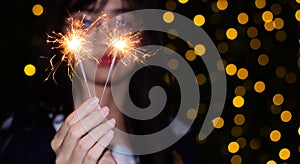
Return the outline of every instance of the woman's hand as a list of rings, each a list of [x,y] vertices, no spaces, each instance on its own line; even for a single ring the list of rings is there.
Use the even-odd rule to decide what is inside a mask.
[[[108,163],[108,161],[112,161],[109,163],[116,163],[109,151],[104,149],[109,145],[113,137],[114,133],[112,129],[115,125],[115,120],[113,119],[106,121],[105,117],[106,118],[109,112],[108,107],[100,108],[99,104],[99,99],[95,97],[90,99],[86,101],[75,110],[67,117],[58,131],[54,137],[51,143],[52,148],[56,154],[56,163],[59,164],[63,163],[64,164],[72,163],[73,164],[89,163],[93,164],[100,163]]]

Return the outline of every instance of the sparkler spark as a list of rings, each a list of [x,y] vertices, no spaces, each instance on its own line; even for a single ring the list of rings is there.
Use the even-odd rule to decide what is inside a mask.
[[[91,59],[99,64],[98,58],[92,55],[96,44],[104,44],[107,48],[107,54],[112,56],[113,54],[109,72],[107,76],[106,81],[102,95],[103,96],[108,82],[114,66],[117,59],[127,66],[131,62],[139,62],[144,63],[144,59],[149,56],[149,53],[146,53],[145,50],[139,47],[142,39],[140,32],[131,32],[130,26],[127,26],[126,22],[120,20],[116,20],[114,25],[104,24],[102,23],[108,18],[106,14],[102,14],[89,26],[84,25],[84,16],[80,19],[76,19],[72,17],[68,18],[69,25],[67,29],[65,34],[60,33],[52,32],[52,35],[48,35],[47,42],[54,45],[51,49],[59,49],[62,55],[58,60],[58,62],[55,62],[59,56],[55,55],[50,59],[50,73],[46,79],[47,81],[51,74],[55,82],[55,73],[59,67],[63,62],[67,62],[68,71],[68,75],[71,80],[72,76],[76,74],[73,65],[79,64],[84,80],[90,96],[91,98],[91,94],[87,83],[86,74],[83,66],[82,61],[87,59]],[[104,40],[104,42],[99,43],[95,40]],[[100,106],[101,104],[102,97],[100,100]],[[92,39],[89,37],[92,36]]]
[[[57,33],[54,31],[52,31],[52,35],[48,35],[47,43],[52,43],[53,45],[52,49],[59,49],[61,53],[61,57],[58,62],[54,62],[59,55],[54,55],[50,60],[51,67],[50,68],[50,73],[46,79],[47,81],[52,74],[55,82],[55,72],[63,62],[67,63],[69,77],[72,79],[73,73],[75,73],[73,65],[80,64],[83,60],[87,59],[91,59],[98,63],[98,61],[95,57],[91,55],[92,48],[93,46],[92,42],[87,39],[89,33],[94,27],[98,26],[101,22],[107,18],[105,14],[103,14],[96,19],[91,25],[87,27],[84,23],[85,15],[81,19],[77,19],[76,16],[67,18],[67,22],[68,26],[67,26],[65,34],[60,33],[62,32]]]
[[[68,75],[71,80],[74,73],[75,73],[73,65],[79,64],[86,87],[88,90],[89,97],[92,97],[91,92],[88,86],[86,75],[84,68],[81,62],[86,59],[92,59],[97,62],[99,61],[95,57],[91,55],[92,45],[93,45],[87,38],[88,34],[91,29],[99,24],[107,15],[103,15],[98,17],[95,22],[88,27],[86,27],[83,21],[85,16],[82,17],[82,19],[75,19],[72,17],[68,18],[68,22],[70,25],[66,30],[66,34],[64,35],[61,33],[52,32],[53,36],[52,35],[48,35],[47,43],[52,43],[57,46],[52,47],[52,49],[60,49],[62,54],[61,58],[57,63],[53,62],[57,55],[55,55],[50,59],[51,69],[49,76],[44,80],[48,80],[51,74],[53,75],[53,79],[56,83],[55,77],[55,73],[58,68],[63,62],[67,62],[68,71]]]
[[[115,24],[112,27],[108,25],[103,28],[102,30],[103,34],[106,34],[107,41],[105,43],[108,47],[108,53],[109,55],[113,55],[112,60],[106,80],[104,86],[100,100],[100,105],[101,105],[104,94],[112,72],[114,66],[117,58],[126,66],[132,62],[139,62],[144,63],[145,58],[150,56],[149,53],[146,53],[145,49],[141,48],[140,47],[141,42],[142,38],[140,32],[131,32],[131,27],[127,26],[126,27],[126,22],[123,22],[123,20],[116,20]]]

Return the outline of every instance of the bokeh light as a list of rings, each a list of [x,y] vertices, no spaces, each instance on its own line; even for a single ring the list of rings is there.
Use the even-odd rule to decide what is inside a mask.
[[[273,97],[273,103],[278,106],[282,104],[284,100],[284,98],[282,94],[275,94]]]
[[[205,17],[202,15],[196,15],[193,20],[195,25],[198,26],[202,26],[205,22]]]
[[[214,118],[212,121],[213,126],[218,129],[222,128],[224,125],[224,119],[220,117],[216,117],[218,118]]]
[[[226,72],[227,74],[232,76],[233,75],[237,72],[237,67],[233,64],[228,64],[226,67]]]
[[[241,13],[237,16],[239,17],[237,18],[239,23],[243,25],[247,23],[249,19],[248,15],[245,13]]]
[[[237,38],[238,33],[236,29],[234,28],[230,28],[226,31],[226,35],[228,39],[233,40]]]
[[[265,89],[265,83],[262,81],[258,81],[254,84],[254,88],[257,93],[262,93]]]
[[[270,133],[270,137],[271,141],[276,142],[280,140],[281,139],[281,135],[280,131],[276,130],[274,130]]]
[[[282,121],[285,122],[289,122],[291,120],[292,116],[291,112],[287,110],[286,110],[282,112],[280,116]]]
[[[35,16],[39,16],[43,14],[44,10],[43,6],[39,4],[35,4],[32,8],[32,12]]]
[[[202,56],[204,53],[205,55],[206,50],[205,46],[201,44],[197,44],[194,49],[194,53],[197,55]]]
[[[32,76],[36,73],[36,69],[34,65],[30,64],[27,64],[24,68],[24,73],[28,76]]]
[[[238,96],[234,97],[233,101],[232,101],[234,106],[238,108],[242,107],[244,104],[244,98],[241,96]]]
[[[166,23],[170,23],[174,21],[174,14],[172,12],[168,11],[163,14],[163,19]]]
[[[279,153],[279,157],[283,160],[287,160],[290,156],[290,150],[286,148],[282,148],[284,149],[281,149]]]
[[[265,7],[266,5],[266,0],[255,0],[255,6],[259,9],[261,9]]]
[[[239,148],[239,144],[236,142],[232,142],[228,144],[228,150],[230,153],[234,153],[238,152]]]

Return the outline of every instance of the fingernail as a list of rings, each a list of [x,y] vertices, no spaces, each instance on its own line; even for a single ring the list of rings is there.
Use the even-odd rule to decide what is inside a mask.
[[[113,118],[108,121],[106,122],[112,127],[114,127],[116,122],[117,121]]]
[[[101,112],[104,116],[107,116],[109,112],[109,108],[108,107],[104,107],[100,110]]]
[[[90,99],[89,102],[90,105],[94,105],[94,104],[98,103],[99,99],[96,97],[94,97]]]

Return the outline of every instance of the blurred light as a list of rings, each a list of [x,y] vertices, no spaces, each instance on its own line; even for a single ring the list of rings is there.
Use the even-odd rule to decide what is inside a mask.
[[[183,4],[188,2],[188,0],[178,0],[179,2]]]
[[[30,64],[27,64],[24,68],[24,73],[28,76],[32,76],[36,73],[36,69],[34,65]]]
[[[275,29],[274,22],[272,21],[270,22],[265,22],[264,24],[264,28],[268,31],[273,31]]]
[[[245,13],[240,13],[237,18],[238,22],[243,25],[247,23],[249,19],[248,15]]]
[[[246,90],[244,86],[237,86],[235,89],[235,95],[238,96],[244,96],[246,92]]]
[[[188,119],[193,120],[197,117],[197,112],[199,112],[195,109],[192,108],[188,110],[186,114]]]
[[[198,74],[196,77],[196,78],[198,85],[202,85],[206,83],[206,76],[203,74]]]
[[[243,137],[239,137],[237,140],[238,144],[239,144],[240,148],[245,148],[247,144],[247,140]]]
[[[270,133],[270,137],[271,141],[276,142],[280,140],[281,139],[281,135],[280,131],[276,130],[274,130]]]
[[[276,40],[280,42],[285,41],[287,37],[287,35],[285,31],[283,30],[279,30],[281,31],[277,31],[275,35]]]
[[[257,138],[253,139],[252,139],[249,144],[251,148],[251,149],[256,150],[260,148],[261,146],[261,140]]]
[[[178,69],[179,65],[179,62],[175,59],[170,59],[168,62],[168,66],[169,68],[174,70]]]
[[[233,64],[228,64],[226,67],[226,72],[227,74],[232,76],[233,75],[237,72],[237,67]]]
[[[231,153],[236,153],[239,149],[239,144],[236,142],[232,142],[230,143],[229,143],[228,147],[228,151]]]
[[[295,19],[296,17],[297,21],[300,21],[300,9],[298,9],[295,14]]]
[[[237,38],[238,33],[236,29],[234,28],[230,28],[226,31],[226,35],[228,39],[233,40]]]
[[[282,66],[280,66],[276,68],[275,73],[278,78],[282,78],[285,77],[286,73],[286,68]]]
[[[274,105],[271,105],[271,112],[274,114],[279,114],[282,110],[281,106],[276,105],[272,104]]]
[[[287,110],[286,110],[282,112],[280,118],[281,116],[281,120],[284,122],[289,122],[291,120],[292,116],[291,112]]]
[[[274,25],[275,29],[279,30],[283,28],[284,26],[284,20],[281,18],[275,18],[274,21]]]
[[[242,162],[242,157],[239,155],[234,155],[231,159],[231,164],[241,164]]]
[[[279,157],[283,160],[287,160],[290,156],[290,152],[289,149],[285,148],[281,149],[279,153]]]
[[[188,50],[187,52],[186,50],[185,57],[188,61],[192,61],[196,59],[196,55],[193,50]]]
[[[261,46],[261,41],[259,39],[255,38],[251,40],[250,43],[250,47],[254,50],[258,50]]]
[[[212,121],[213,126],[218,129],[222,128],[224,125],[224,119],[220,117],[216,117],[218,118],[214,118]]]
[[[253,38],[257,37],[258,33],[258,29],[256,27],[252,26],[247,29],[247,33],[248,37]]]
[[[242,135],[243,131],[243,129],[239,126],[234,126],[231,130],[231,135],[234,137],[240,137]]]
[[[296,82],[297,78],[296,74],[294,72],[290,72],[286,74],[285,79],[287,83],[292,84]]]
[[[220,12],[220,11],[217,6],[217,4],[214,0],[211,4],[211,10],[216,13]]]
[[[233,101],[232,101],[234,106],[238,108],[242,107],[244,104],[244,98],[241,96],[238,96],[234,97]]]
[[[234,118],[234,123],[237,125],[243,125],[245,121],[245,116],[242,114],[237,114]]]
[[[265,7],[266,5],[266,0],[255,0],[255,6],[259,9],[261,9]]]
[[[265,164],[277,164],[274,160],[270,160]]]
[[[202,56],[204,54],[205,54],[206,49],[205,46],[201,44],[197,44],[194,49],[194,53],[197,55]]]
[[[278,106],[282,104],[284,100],[284,97],[280,94],[275,94],[273,97],[273,103]]]
[[[206,112],[207,110],[206,104],[204,103],[200,103],[198,109],[198,114],[202,114]]]
[[[166,9],[171,11],[175,10],[177,5],[175,1],[173,0],[168,0],[166,3]]]
[[[202,15],[196,15],[193,20],[193,21],[196,26],[202,26],[205,22],[205,17]]]
[[[275,3],[271,5],[271,9],[272,13],[276,14],[274,15],[279,15],[281,13],[282,9],[280,5],[281,4]]]
[[[172,84],[170,83],[174,82],[175,78],[174,76],[167,73],[164,75],[164,80],[166,84]]]
[[[172,44],[166,44],[164,48],[164,52],[167,54],[173,54],[176,49],[176,47]]]
[[[300,137],[300,126],[298,129],[298,134]]]
[[[217,66],[218,70],[224,71],[226,69],[224,68],[227,64],[227,61],[223,59],[222,59],[217,62]]]
[[[217,50],[218,48],[219,53],[223,54],[227,52],[229,49],[229,48],[226,42],[222,42],[217,45]]]
[[[242,80],[245,80],[248,76],[248,70],[245,68],[240,68],[237,73],[238,78]]]
[[[219,10],[223,10],[227,9],[228,5],[228,4],[227,0],[218,0],[216,4],[216,5]]]
[[[263,12],[262,16],[262,20],[267,23],[267,22],[271,22],[273,19],[273,13],[269,11],[264,11],[266,12]]]
[[[259,54],[258,61],[259,65],[264,66],[268,64],[269,62],[269,57],[265,54],[261,54],[260,56]]]
[[[170,29],[168,32],[168,38],[172,39],[173,40],[177,38],[178,36],[178,31],[175,29]]]
[[[254,85],[254,89],[257,93],[261,93],[265,90],[265,86],[264,82],[261,81],[257,81]]]
[[[36,4],[32,7],[32,11],[34,15],[38,16],[42,15],[44,10],[42,5],[38,4]]]
[[[174,21],[174,14],[172,12],[168,11],[163,14],[163,19],[166,23],[170,23]]]

